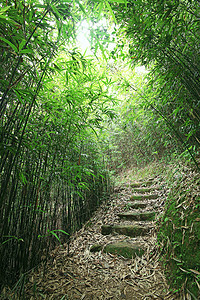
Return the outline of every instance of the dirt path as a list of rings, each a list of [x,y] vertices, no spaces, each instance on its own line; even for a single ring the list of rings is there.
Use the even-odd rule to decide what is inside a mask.
[[[156,178],[145,183],[140,182],[136,185],[139,189],[131,187],[130,183],[117,189],[107,204],[102,206],[95,214],[93,218],[78,232],[72,237],[68,256],[67,245],[57,248],[51,254],[51,260],[47,263],[45,275],[43,277],[43,267],[30,275],[29,283],[26,287],[28,295],[28,299],[90,299],[94,300],[99,299],[105,300],[106,299],[136,299],[180,299],[170,292],[162,269],[159,262],[159,251],[156,245],[156,221],[163,208],[164,196],[160,188],[162,185],[161,179]],[[131,259],[116,254],[117,249],[112,250],[111,253],[105,253],[106,246],[117,242],[122,247],[124,242],[129,246],[137,245],[138,252],[132,254],[133,258]],[[132,226],[147,228],[141,236],[133,233],[121,231],[126,234],[120,234],[119,225],[125,228]],[[142,220],[141,213],[148,215],[155,212],[155,216],[154,220]],[[102,235],[101,225],[109,225],[110,234],[106,234],[105,230]],[[98,252],[91,252],[91,247],[97,244],[102,248],[93,248]],[[130,220],[130,214],[136,216],[131,218],[136,220]],[[128,213],[128,221],[125,215]],[[146,195],[155,195],[149,197]],[[123,213],[122,217],[119,213]],[[129,248],[127,252],[129,256]]]

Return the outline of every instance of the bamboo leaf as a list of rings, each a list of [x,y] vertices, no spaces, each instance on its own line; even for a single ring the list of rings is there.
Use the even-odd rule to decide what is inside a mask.
[[[15,236],[2,236],[5,237],[10,238],[2,243],[0,244],[2,245],[7,243],[12,240],[17,240],[19,243],[19,241],[23,242],[25,241],[21,238],[19,238]]]
[[[81,10],[85,15],[86,17],[87,15],[87,14],[83,6],[79,1],[80,0],[75,0],[75,1],[79,6]]]
[[[98,18],[99,20],[104,6],[104,2],[103,1],[101,2],[100,3],[97,8],[98,14]]]
[[[21,54],[34,54],[34,51],[30,49],[24,49],[19,52]]]
[[[103,47],[98,40],[97,44],[99,47],[102,53],[104,59],[107,60],[107,58],[105,54],[104,48]]]
[[[61,242],[58,236],[55,232],[51,231],[49,231],[49,234],[52,234],[61,244]]]
[[[126,0],[109,0],[109,2],[116,3],[126,4],[126,6],[128,1]]]
[[[0,40],[1,40],[8,44],[14,51],[14,52],[18,53],[18,51],[17,47],[8,40],[7,39],[0,36]]]
[[[68,235],[70,234],[65,231],[60,229],[56,229],[58,230],[52,230],[55,232],[56,231],[57,232],[61,232],[67,235]]]
[[[6,6],[0,9],[0,14],[3,14],[11,8],[11,6]]]
[[[112,17],[114,22],[117,23],[115,16],[111,7],[108,1],[105,2],[108,9]]]
[[[200,275],[200,272],[196,270],[192,269],[189,269],[191,272],[197,274],[195,275]]]
[[[24,38],[21,43],[19,45],[19,51],[21,51],[26,43],[26,40]]]

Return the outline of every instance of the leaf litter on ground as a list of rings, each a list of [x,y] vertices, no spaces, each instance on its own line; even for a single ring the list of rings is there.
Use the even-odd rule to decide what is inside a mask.
[[[134,221],[120,221],[116,214],[125,210],[127,202],[132,194],[132,189],[129,184],[122,188],[118,187],[111,196],[109,201],[101,206],[90,220],[77,232],[71,237],[69,249],[67,243],[54,249],[51,253],[49,260],[41,265],[37,270],[32,272],[29,277],[29,281],[25,287],[27,299],[66,299],[103,300],[112,299],[116,300],[124,299],[131,300],[166,299],[170,300],[175,299],[180,299],[178,295],[170,291],[162,268],[160,262],[160,255],[159,248],[156,242],[156,221],[147,222],[152,224],[153,228],[147,236],[140,236],[133,238],[122,235],[101,235],[101,225],[108,224],[134,224]],[[123,241],[131,242],[138,241],[144,245],[146,250],[142,257],[137,256],[133,259],[129,259],[101,251],[94,253],[90,252],[91,245],[98,244],[106,245],[113,242],[121,242]],[[164,200],[164,196],[161,192],[159,200],[146,200],[149,205],[144,209],[151,210],[154,202],[159,212],[162,211],[162,204]],[[145,222],[139,222],[141,225]]]

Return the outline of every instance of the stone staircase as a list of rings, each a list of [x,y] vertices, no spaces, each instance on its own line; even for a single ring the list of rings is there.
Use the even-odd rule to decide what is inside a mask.
[[[140,241],[140,237],[148,236],[150,232],[155,226],[155,219],[158,212],[156,209],[158,207],[157,203],[159,199],[159,188],[156,183],[156,179],[149,179],[145,181],[139,181],[131,184],[132,194],[125,205],[121,209],[122,211],[116,214],[118,218],[119,222],[118,224],[105,224],[101,226],[101,235],[124,235],[123,241],[118,241],[109,243],[105,245],[101,244],[96,244],[91,247],[90,251],[93,252],[101,251],[122,256],[126,258],[133,258],[137,255],[138,256],[142,256],[145,252],[145,245]],[[135,238],[132,240],[126,239],[126,237]]]

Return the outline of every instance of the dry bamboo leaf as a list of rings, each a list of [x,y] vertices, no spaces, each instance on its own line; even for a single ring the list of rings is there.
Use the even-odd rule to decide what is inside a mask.
[[[200,285],[196,279],[195,279],[197,286],[200,292]]]
[[[188,292],[186,295],[186,299],[188,300],[192,300],[191,296]]]
[[[190,271],[198,275],[200,275],[200,271],[199,273],[198,271],[193,269],[189,269]]]
[[[190,273],[188,271],[180,267],[179,268],[179,269],[186,273]]]
[[[85,293],[81,296],[81,300],[83,300],[85,298],[86,294]]]

